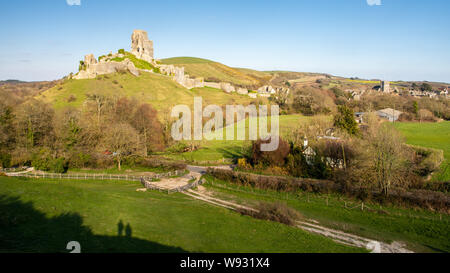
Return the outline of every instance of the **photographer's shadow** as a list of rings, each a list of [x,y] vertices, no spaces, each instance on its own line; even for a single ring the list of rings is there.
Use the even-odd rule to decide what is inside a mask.
[[[23,202],[17,197],[11,197],[0,194],[0,210],[2,214],[0,218],[0,252],[11,252],[16,253],[20,252],[53,253],[57,252],[68,253],[71,251],[66,249],[67,244],[72,241],[79,242],[82,253],[109,253],[113,252],[126,253],[182,253],[187,251],[180,248],[165,245],[132,237],[132,229],[129,223],[124,227],[122,220],[118,224],[118,236],[95,235],[89,227],[83,225],[83,218],[77,213],[67,213],[52,217],[48,217],[43,213],[35,209],[32,202]]]

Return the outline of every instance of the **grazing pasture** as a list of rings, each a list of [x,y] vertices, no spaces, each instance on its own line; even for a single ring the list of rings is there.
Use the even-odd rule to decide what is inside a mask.
[[[394,123],[394,125],[405,137],[408,144],[443,150],[444,154],[445,160],[441,167],[441,172],[436,173],[433,177],[434,180],[446,181],[450,181],[450,120],[437,123],[423,123],[401,122]]]
[[[338,244],[327,238],[308,233],[302,230],[274,222],[259,220],[222,208],[213,206],[179,193],[169,195],[155,191],[137,192],[143,186],[137,182],[89,180],[85,181],[33,179],[0,177],[0,252],[70,252],[65,248],[69,241],[80,241],[82,252],[129,252],[133,253],[176,252],[248,252],[252,253],[269,252],[364,252],[365,250]]]

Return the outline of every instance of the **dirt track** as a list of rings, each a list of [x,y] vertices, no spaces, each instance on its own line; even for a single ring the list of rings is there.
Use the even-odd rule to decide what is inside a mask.
[[[306,231],[322,235],[328,237],[337,242],[342,244],[369,249],[374,253],[412,253],[412,251],[408,250],[399,242],[393,242],[391,245],[383,242],[378,242],[370,239],[321,226],[318,222],[310,219],[303,221],[297,221],[297,227]],[[198,191],[190,190],[183,193],[193,198],[218,206],[233,210],[244,209],[256,211],[255,209],[228,201],[222,200],[212,196],[200,186]]]

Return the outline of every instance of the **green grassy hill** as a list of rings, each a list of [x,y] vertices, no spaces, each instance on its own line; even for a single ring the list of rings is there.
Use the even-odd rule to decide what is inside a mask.
[[[123,252],[141,253],[164,252],[248,252],[252,253],[269,252],[364,252],[364,250],[338,244],[329,239],[278,223],[259,220],[196,200],[180,193],[170,195],[154,191],[137,193],[135,189],[143,187],[137,182],[103,181],[40,180],[0,177],[0,225],[8,228],[0,228],[0,252],[70,252],[65,249],[69,241],[80,241],[82,253],[97,252]],[[119,230],[120,221],[126,227],[121,236]]]
[[[67,80],[48,90],[39,95],[37,98],[52,104],[57,110],[68,106],[79,107],[85,102],[87,94],[98,93],[113,96],[124,97],[135,97],[138,101],[150,103],[159,112],[167,112],[175,105],[182,104],[193,105],[194,96],[202,96],[204,105],[209,104],[225,105],[226,104],[241,104],[246,105],[253,101],[250,97],[236,94],[237,93],[227,94],[221,90],[210,88],[196,88],[189,90],[173,81],[170,77],[159,74],[149,73],[142,73],[138,78],[128,73],[124,74],[117,73],[115,74],[105,75],[99,76],[95,79],[73,80]]]
[[[255,86],[261,86],[271,78],[271,74],[248,69],[243,69],[233,68],[220,63],[204,59],[189,57],[175,57],[173,58],[163,59],[160,61],[164,64],[171,64],[185,67],[185,72],[193,77],[202,77],[207,81],[220,81],[232,83],[236,85]]]

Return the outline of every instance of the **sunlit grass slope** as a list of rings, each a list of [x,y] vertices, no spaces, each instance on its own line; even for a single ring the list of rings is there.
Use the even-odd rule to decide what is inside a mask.
[[[185,72],[191,76],[196,77],[202,77],[206,80],[229,82],[238,85],[262,85],[271,78],[271,74],[247,69],[243,69],[233,68],[220,63],[204,59],[189,57],[176,57],[172,58],[164,59],[161,60],[163,64],[172,64],[185,67]]]
[[[71,80],[67,80],[63,83],[42,93],[38,98],[53,105],[57,110],[68,106],[81,107],[85,101],[88,94],[97,93],[111,96],[136,98],[139,102],[147,102],[154,106],[159,112],[168,112],[173,106],[181,104],[192,106],[194,101],[194,96],[201,96],[203,100],[204,105],[211,104],[221,105],[232,104],[241,104],[246,105],[253,101],[250,97],[236,94],[237,93],[228,94],[220,90],[212,88],[196,88],[189,90],[174,82],[170,77],[158,74],[143,72],[138,78],[128,73],[124,74],[119,73],[107,75],[99,76],[95,79]]]

